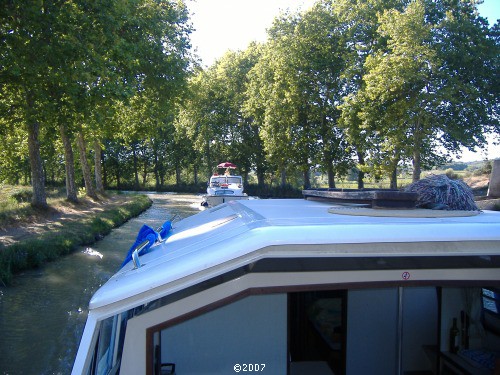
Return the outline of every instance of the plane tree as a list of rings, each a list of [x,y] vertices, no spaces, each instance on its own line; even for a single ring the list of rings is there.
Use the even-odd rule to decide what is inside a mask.
[[[344,48],[342,36],[336,19],[332,12],[330,2],[324,1],[316,4],[312,9],[300,14],[282,14],[268,31],[269,39],[260,60],[251,72],[248,99],[246,105],[247,110],[259,124],[261,137],[271,165],[282,172],[282,186],[286,182],[284,178],[286,169],[299,169],[303,177],[304,187],[310,187],[310,170],[317,167],[328,173],[329,187],[335,187],[335,176],[344,174],[351,162],[343,131],[338,125],[339,111],[337,107],[341,100],[344,83],[341,75],[345,67]]]
[[[320,1],[311,9],[303,14],[296,28],[292,54],[296,60],[297,77],[302,91],[308,104],[307,118],[314,130],[316,146],[315,151],[311,158],[312,162],[327,174],[329,187],[335,188],[335,177],[345,175],[352,164],[351,152],[344,131],[339,125],[340,111],[338,107],[342,100],[346,81],[341,74],[346,68],[346,50],[342,33],[338,19],[331,9],[331,1]]]
[[[423,143],[431,140],[432,133],[426,107],[430,107],[434,94],[430,87],[432,72],[438,69],[438,62],[436,54],[432,47],[431,26],[425,22],[425,8],[421,2],[411,2],[404,12],[393,10],[386,11],[380,17],[379,33],[387,39],[387,47],[367,57],[365,62],[366,72],[364,78],[365,86],[358,96],[363,104],[360,114],[364,127],[376,135],[377,151],[374,156],[378,166],[386,168],[386,172],[391,175],[391,188],[397,188],[396,175],[397,165],[413,151],[416,162],[419,158]],[[407,142],[410,138],[414,142]]]
[[[85,111],[86,119],[82,132],[91,140],[94,151],[95,178],[99,191],[103,188],[100,156],[104,138],[116,135],[130,146],[133,162],[135,186],[139,188],[139,168],[140,160],[144,164],[141,169],[143,185],[149,171],[148,165],[153,159],[149,142],[161,133],[160,129],[170,120],[178,98],[184,91],[191,58],[188,53],[189,45],[188,35],[191,31],[188,21],[187,10],[183,2],[170,1],[162,2],[151,0],[142,0],[139,7],[129,2],[118,22],[116,33],[118,38],[114,47],[100,52],[105,66],[109,67],[108,75],[88,84],[88,98]],[[122,121],[118,123],[111,120],[114,111],[124,111],[121,115]],[[170,135],[169,131],[161,134]]]
[[[500,57],[499,20],[490,28],[487,21],[478,15],[476,2],[472,1],[457,2],[450,6],[444,1],[435,3],[426,4],[427,13],[438,20],[433,30],[433,39],[437,57],[441,63],[440,68],[434,73],[432,90],[436,93],[431,108],[432,122],[439,140],[439,144],[449,153],[457,153],[461,146],[471,150],[483,147],[486,143],[485,134],[500,133],[499,113],[500,105]]]
[[[261,57],[256,65],[249,73],[248,98],[245,104],[246,115],[252,118],[259,130],[259,135],[265,151],[268,165],[268,170],[272,172],[277,171],[281,174],[281,186],[286,185],[286,175],[287,167],[296,167],[293,143],[297,140],[297,136],[294,132],[293,125],[297,114],[292,103],[288,83],[291,76],[286,61],[286,51],[279,48],[276,41],[268,41],[263,50]]]
[[[225,136],[224,119],[225,111],[223,103],[224,99],[215,79],[215,68],[212,67],[206,71],[199,69],[189,80],[187,95],[180,105],[179,113],[175,124],[177,132],[185,134],[191,139],[193,150],[198,156],[194,159],[204,166],[205,175],[209,178],[211,174],[215,164],[219,160],[226,157],[226,147],[224,143]]]
[[[33,194],[32,205],[43,208],[47,207],[45,184],[39,138],[41,124],[44,119],[43,108],[47,104],[45,87],[47,75],[55,64],[53,60],[54,55],[50,53],[51,39],[51,26],[56,20],[56,15],[46,6],[37,2],[22,5],[15,2],[9,2],[2,7],[1,22],[2,37],[0,38],[2,63],[0,67],[0,83],[3,87],[4,100],[11,113],[15,110],[19,116],[9,116],[4,118],[4,122],[19,121],[16,125],[21,125],[26,133],[31,173],[31,181],[33,188]]]
[[[413,180],[419,180],[422,166],[430,167],[449,152],[457,152],[461,146],[472,148],[485,144],[484,134],[496,126],[499,118],[491,115],[499,105],[493,82],[498,74],[495,58],[498,54],[498,46],[491,37],[491,33],[484,20],[477,16],[473,2],[444,3],[415,0],[409,3],[404,10],[390,9],[378,15],[378,32],[385,42],[378,50],[367,56],[363,64],[364,74],[360,89],[346,99],[343,106],[347,113],[355,109],[357,113],[348,115],[357,122],[359,134],[365,133],[365,142],[374,166],[391,176],[391,186],[396,187],[396,170],[399,163],[410,160],[413,165]]]
[[[19,119],[27,136],[33,194],[33,206],[47,207],[40,143],[45,141],[41,135],[54,133],[59,130],[65,148],[66,168],[73,168],[70,149],[75,135],[80,146],[85,146],[89,136],[101,136],[100,130],[106,127],[106,122],[95,122],[94,109],[111,106],[114,100],[124,100],[146,87],[155,87],[163,99],[170,100],[177,95],[184,79],[189,62],[188,49],[190,28],[187,22],[187,10],[183,2],[144,0],[105,0],[94,3],[78,0],[69,1],[9,2],[1,9],[0,28],[2,35],[0,40],[2,63],[0,67],[0,82],[7,96],[3,101],[6,105],[4,122],[11,124]],[[86,172],[85,181],[89,191],[92,184]],[[68,198],[75,197],[73,188],[68,188]],[[81,170],[86,170],[89,164],[84,160]],[[66,170],[67,179],[71,179],[71,174]],[[80,154],[85,154],[84,148],[80,147]],[[10,116],[15,109],[18,116]]]
[[[365,64],[367,58],[386,46],[386,39],[378,32],[379,22],[378,15],[389,9],[402,9],[405,3],[400,0],[370,0],[366,1],[354,0],[339,0],[332,3],[332,11],[338,23],[338,27],[343,37],[343,43],[345,50],[344,57],[346,61],[345,68],[341,75],[345,83],[342,92],[344,96],[339,104],[340,113],[339,124],[343,129],[350,148],[357,161],[358,179],[358,188],[364,188],[364,173],[371,172],[376,178],[380,176],[381,171],[373,168],[376,164],[371,156],[377,149],[377,135],[365,126],[359,115],[364,105],[362,98],[362,91],[365,85],[364,78],[367,70]]]
[[[256,121],[270,167],[281,174],[281,185],[285,186],[287,169],[291,171],[299,169],[302,173],[305,188],[310,186],[309,175],[312,161],[318,146],[316,131],[312,122],[309,117],[311,106],[306,85],[306,80],[301,81],[300,76],[303,62],[298,54],[298,41],[296,37],[297,28],[300,21],[300,15],[284,14],[279,18],[275,19],[273,26],[268,30],[269,39],[262,53],[260,60],[250,72],[250,81],[248,87],[248,98],[245,104],[246,112]]]
[[[247,96],[248,74],[258,61],[260,57],[260,46],[252,42],[245,51],[229,51],[216,63],[215,80],[220,98],[224,116],[220,118],[224,136],[221,140],[227,147],[227,157],[238,166],[246,183],[250,170],[255,169],[257,173],[258,182],[261,187],[264,183],[263,177],[266,166],[262,142],[259,135],[258,128],[254,123],[252,117],[245,114],[243,108]]]
[[[192,141],[194,151],[198,156],[192,162],[202,161],[205,166],[205,170],[209,176],[215,165],[227,159],[237,165],[245,179],[252,168],[256,168],[259,176],[262,168],[261,164],[263,159],[258,132],[254,126],[252,119],[243,112],[243,104],[246,98],[246,89],[249,71],[259,58],[259,47],[255,44],[251,44],[246,51],[229,51],[206,70],[200,70],[190,79],[189,93],[183,100],[176,127],[178,133],[186,134]]]

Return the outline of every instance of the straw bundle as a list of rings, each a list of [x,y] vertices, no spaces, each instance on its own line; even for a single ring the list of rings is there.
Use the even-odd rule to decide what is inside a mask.
[[[423,179],[409,185],[403,190],[409,192],[414,192],[418,194],[417,207],[446,210],[460,210],[477,211],[479,210],[474,200],[473,192],[467,184],[459,180],[452,180],[443,174],[441,175],[431,175]]]

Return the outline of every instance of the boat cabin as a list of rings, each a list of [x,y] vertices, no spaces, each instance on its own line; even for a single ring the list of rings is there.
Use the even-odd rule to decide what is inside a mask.
[[[241,176],[231,175],[213,175],[210,179],[207,189],[207,194],[214,195],[241,195],[243,192],[243,182]]]
[[[265,374],[360,375],[499,374],[500,367],[500,212],[433,212],[429,210],[390,210],[340,206],[327,201],[299,199],[278,200],[239,200],[213,207],[176,223],[168,234],[161,237],[145,253],[136,252],[130,261],[97,291],[90,302],[88,318],[72,374],[210,374],[261,373]]]
[[[221,175],[216,174],[211,177],[207,187],[207,194],[203,196],[201,205],[207,207],[213,207],[230,201],[247,199],[249,198],[247,194],[243,193],[243,181],[241,176],[227,174]]]

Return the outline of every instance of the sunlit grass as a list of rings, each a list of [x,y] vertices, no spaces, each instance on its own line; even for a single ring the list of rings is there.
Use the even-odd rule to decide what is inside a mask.
[[[0,184],[0,227],[17,223],[20,223],[32,221],[34,217],[43,215],[43,210],[38,209],[31,206],[32,188],[29,186],[18,186],[6,185]],[[47,200],[49,207],[57,209],[59,207],[67,204],[64,188],[46,188]]]

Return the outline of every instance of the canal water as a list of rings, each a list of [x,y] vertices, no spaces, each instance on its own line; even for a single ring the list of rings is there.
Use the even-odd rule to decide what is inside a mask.
[[[8,287],[0,287],[0,375],[58,374],[65,375],[70,373],[88,313],[88,303],[93,293],[117,271],[127,251],[133,242],[141,226],[146,223],[156,229],[166,220],[174,218],[174,223],[199,211],[201,201],[200,196],[163,193],[148,194],[153,201],[152,207],[140,215],[114,230],[107,236],[90,247],[82,248],[67,256],[46,265],[39,269],[27,272],[15,277],[13,285]]]

